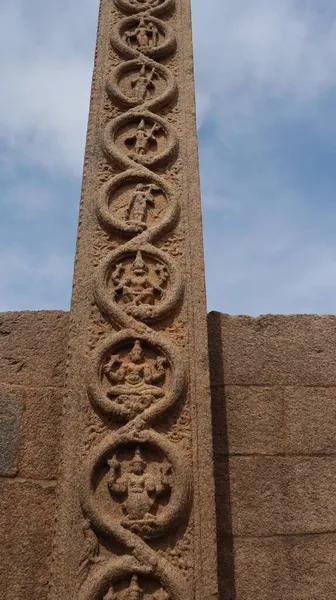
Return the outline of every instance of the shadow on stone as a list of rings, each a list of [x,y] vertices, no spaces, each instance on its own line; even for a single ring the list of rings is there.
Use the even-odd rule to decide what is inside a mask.
[[[217,534],[219,596],[220,600],[236,600],[234,568],[234,556],[230,491],[228,435],[225,396],[223,361],[223,343],[221,335],[220,313],[212,312],[208,315],[208,331],[209,349],[211,394],[214,461],[215,490],[216,506]]]

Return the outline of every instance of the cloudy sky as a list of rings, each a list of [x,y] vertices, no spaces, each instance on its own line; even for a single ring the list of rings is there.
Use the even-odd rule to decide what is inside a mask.
[[[336,313],[336,6],[333,0],[192,0],[193,12],[196,86],[202,189],[208,309],[234,313],[301,312]],[[0,252],[0,310],[68,309],[71,289],[72,270],[97,13],[98,0],[0,0],[0,173],[1,195]]]

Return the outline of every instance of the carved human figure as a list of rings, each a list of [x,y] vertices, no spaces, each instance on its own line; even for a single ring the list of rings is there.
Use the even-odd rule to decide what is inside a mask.
[[[154,123],[150,130],[147,131],[145,121],[146,120],[142,119],[139,124],[134,134],[126,138],[126,143],[130,143],[133,147],[134,153],[140,156],[146,155],[148,151],[151,144],[157,145],[157,140],[155,134],[162,128],[158,123]]]
[[[146,230],[146,224],[148,211],[148,207],[155,207],[155,201],[153,192],[159,192],[160,188],[153,184],[140,184],[142,183],[136,185],[135,190],[132,192],[130,200],[126,209],[125,216],[126,221],[134,223]]]
[[[149,74],[147,71],[147,65],[143,64],[136,78],[131,81],[131,86],[134,92],[136,97],[145,100],[150,93],[155,91],[156,87],[154,81],[153,81],[156,76],[155,67],[150,69]]]
[[[148,594],[145,595],[143,590],[140,586],[139,581],[137,575],[133,575],[129,586],[127,589],[117,593],[115,593],[111,587],[108,592],[104,597],[104,600],[142,600],[145,598],[149,598]],[[164,590],[161,588],[149,596],[154,600],[170,600],[170,595]]]
[[[104,373],[113,387],[108,393],[108,396],[116,400],[117,403],[123,406],[128,410],[130,417],[140,413],[158,399],[164,396],[164,390],[156,384],[163,382],[166,374],[166,359],[160,356],[155,359],[146,358],[139,340],[135,340],[132,350],[124,357],[117,355],[112,355],[110,359],[103,368]]]
[[[155,266],[154,273],[150,273],[149,268],[142,258],[141,251],[138,251],[130,270],[126,273],[124,265],[121,263],[117,264],[111,278],[115,286],[114,293],[115,299],[123,304],[128,305],[128,309],[142,305],[147,305],[151,306],[163,298],[166,283],[168,279],[168,273],[166,267],[160,263]]]
[[[171,489],[170,476],[171,466],[166,464],[160,467],[160,474],[152,472],[146,472],[148,465],[143,459],[139,448],[137,448],[131,461],[129,467],[129,471],[122,473],[120,463],[115,457],[108,461],[110,469],[110,477],[108,485],[111,495],[115,494],[126,497],[122,504],[125,517],[123,523],[126,524],[130,521],[151,521],[155,520],[155,516],[150,512],[156,501],[161,495]]]
[[[125,37],[125,41],[129,44],[135,42],[139,50],[142,51],[148,50],[157,46],[159,38],[159,32],[157,28],[151,20],[145,17],[140,17],[138,25],[135,30],[126,31],[124,35]]]

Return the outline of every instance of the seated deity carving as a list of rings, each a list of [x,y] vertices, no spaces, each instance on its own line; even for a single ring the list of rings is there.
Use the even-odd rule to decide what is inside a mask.
[[[126,356],[112,355],[110,359],[103,367],[103,371],[109,381],[112,385],[112,389],[108,391],[107,395],[128,412],[128,416],[132,418],[139,414],[158,400],[163,397],[165,392],[158,384],[164,383],[166,372],[165,366],[167,361],[164,357],[159,356],[155,359],[145,357],[140,341],[136,340],[132,349]]]
[[[168,273],[166,267],[160,263],[150,268],[144,261],[140,250],[138,251],[135,259],[130,268],[127,269],[122,263],[117,264],[111,278],[114,285],[114,294],[115,300],[125,306],[126,312],[132,312],[132,308],[142,305],[152,306],[164,298],[165,288],[168,278]],[[143,215],[138,207],[135,212],[138,217]]]
[[[131,30],[125,32],[124,37],[127,44],[131,45],[135,45],[139,51],[147,51],[153,48],[157,47],[160,35],[158,29],[151,20],[145,17],[140,17],[138,25],[135,29]]]
[[[104,600],[161,600],[171,600],[171,596],[162,588],[160,588],[154,592],[149,594],[144,591],[143,587],[140,583],[137,575],[133,575],[130,582],[129,586],[125,590],[119,591],[114,591],[113,586],[109,589],[107,593],[104,597]]]
[[[171,465],[166,463],[160,466],[159,470],[148,469],[148,465],[141,455],[139,446],[135,451],[134,456],[127,469],[123,468],[121,463],[114,457],[108,461],[110,472],[110,478],[108,484],[109,490],[112,496],[117,495],[123,497],[122,506],[124,517],[122,524],[126,527],[132,529],[137,528],[146,531],[146,526],[155,525],[156,520],[155,515],[155,511],[157,502],[160,497],[171,490]]]

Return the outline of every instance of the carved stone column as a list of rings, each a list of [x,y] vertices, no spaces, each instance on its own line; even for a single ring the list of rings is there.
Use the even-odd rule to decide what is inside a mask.
[[[217,597],[217,575],[211,427],[201,220],[195,126],[194,93],[189,0],[101,0],[97,46],[85,160],[71,316],[66,395],[64,410],[62,459],[50,594],[51,600],[111,600],[152,598],[156,600],[203,600]]]

